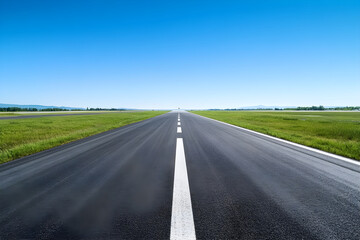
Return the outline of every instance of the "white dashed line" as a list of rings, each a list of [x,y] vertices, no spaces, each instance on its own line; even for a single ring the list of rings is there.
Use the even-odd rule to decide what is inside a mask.
[[[177,138],[176,146],[175,169],[174,180],[173,195],[172,210],[170,240],[196,239],[195,229],[192,208],[190,192],[187,170],[184,150],[183,139],[181,138]]]
[[[178,121],[178,125],[181,125],[180,121],[179,123]]]
[[[177,127],[177,133],[182,133],[182,131],[181,127]]]

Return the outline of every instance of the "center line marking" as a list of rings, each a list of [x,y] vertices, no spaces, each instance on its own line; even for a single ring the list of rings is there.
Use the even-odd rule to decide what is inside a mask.
[[[182,133],[182,131],[181,127],[177,127],[177,133]]]
[[[179,123],[178,121],[178,125],[181,125],[180,121]]]
[[[183,140],[182,138],[177,138],[176,147],[175,168],[174,179],[173,194],[172,211],[171,224],[170,239],[173,240],[191,239],[196,239],[195,229],[192,208],[190,192],[184,149]]]

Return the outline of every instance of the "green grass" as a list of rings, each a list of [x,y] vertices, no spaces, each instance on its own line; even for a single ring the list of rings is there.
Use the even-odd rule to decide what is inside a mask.
[[[354,159],[360,160],[360,112],[278,112],[238,111],[193,111],[193,113],[225,122],[273,136],[319,149]]]
[[[88,114],[88,113],[92,114],[107,113],[111,113],[128,112],[132,111],[134,112],[139,110],[130,110],[128,111],[53,111],[47,112],[49,111],[25,112],[0,112],[0,117],[3,116],[15,116],[32,115],[36,115],[34,116],[40,115],[67,114]]]
[[[13,112],[0,112],[0,117],[3,116],[3,117],[8,116],[16,116],[20,115],[20,114]]]
[[[91,115],[82,115],[64,116],[23,119],[0,120],[0,163],[2,163],[44,150],[95,134],[136,122],[143,120],[165,113],[165,111],[145,111],[141,112],[133,112],[111,113]]]

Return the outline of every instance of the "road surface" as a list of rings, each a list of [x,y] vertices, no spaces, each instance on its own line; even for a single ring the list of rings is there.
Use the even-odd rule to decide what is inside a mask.
[[[172,112],[129,125],[23,158],[0,166],[0,239],[195,239],[360,239],[360,172],[327,161],[330,157],[280,142],[186,112]]]

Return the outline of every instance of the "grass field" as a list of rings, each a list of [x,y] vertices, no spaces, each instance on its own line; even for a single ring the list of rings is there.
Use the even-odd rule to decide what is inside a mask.
[[[0,117],[2,116],[6,117],[4,116],[16,116],[20,115],[20,114],[13,112],[0,112]]]
[[[146,119],[165,113],[165,111],[144,111],[142,112],[133,112],[111,113],[91,115],[78,115],[68,116],[48,117],[25,119],[0,120],[0,163],[2,163],[47,149],[76,140],[102,132]]]
[[[46,111],[28,112],[0,112],[0,117],[3,116],[14,116],[33,115],[44,115],[69,114],[85,114],[92,113],[90,114],[109,113],[127,112],[132,111],[138,111],[136,110],[131,110],[127,111]]]
[[[360,160],[360,112],[285,112],[233,111],[193,111],[193,113],[218,120],[266,134],[298,143],[340,155],[355,159]]]

